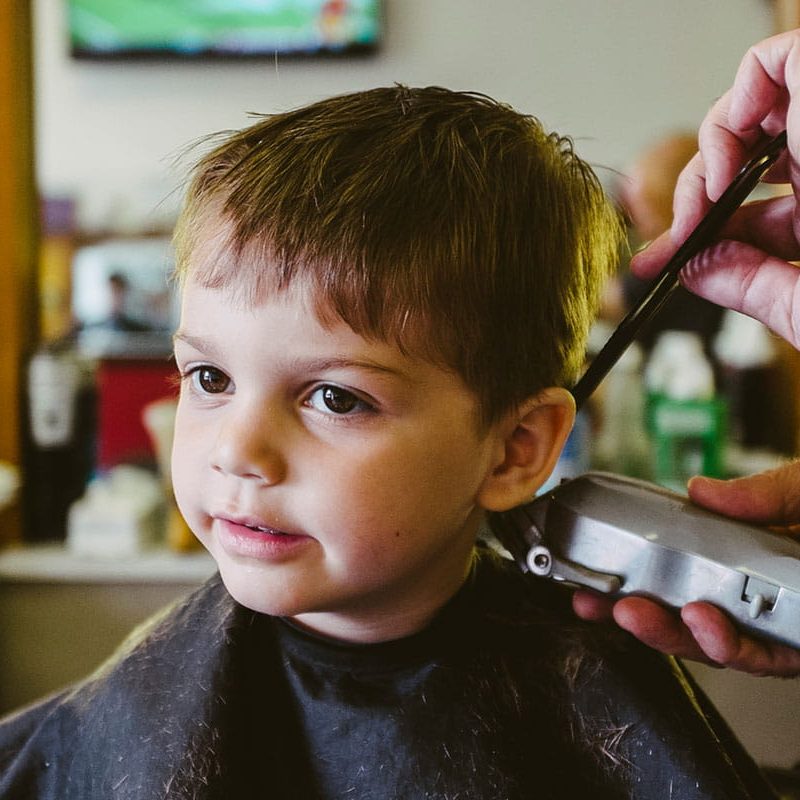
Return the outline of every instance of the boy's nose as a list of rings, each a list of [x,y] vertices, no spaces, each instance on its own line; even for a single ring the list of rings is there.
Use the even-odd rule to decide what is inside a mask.
[[[269,485],[283,481],[286,475],[286,463],[281,453],[277,437],[264,424],[263,415],[255,418],[245,414],[240,416],[232,415],[220,429],[211,456],[211,465],[213,469],[223,474],[246,479],[257,480]]]

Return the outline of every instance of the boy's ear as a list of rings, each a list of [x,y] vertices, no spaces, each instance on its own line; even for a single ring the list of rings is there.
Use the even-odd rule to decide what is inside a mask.
[[[552,471],[573,425],[575,416],[575,401],[567,389],[552,387],[542,391],[508,413],[498,425],[498,457],[494,468],[487,476],[480,488],[477,499],[480,506],[489,511],[503,511],[530,500]]]

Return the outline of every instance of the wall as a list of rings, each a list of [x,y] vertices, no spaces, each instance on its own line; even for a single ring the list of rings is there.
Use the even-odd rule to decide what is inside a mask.
[[[281,110],[333,93],[389,83],[437,84],[486,92],[540,117],[548,126],[577,137],[580,152],[595,163],[622,169],[630,155],[662,129],[696,125],[709,105],[727,86],[746,47],[772,30],[772,4],[763,0],[671,0],[666,4],[645,0],[493,0],[385,0],[386,40],[381,54],[365,60],[223,63],[91,63],[70,61],[67,52],[63,0],[34,0],[36,35],[36,99],[39,185],[47,194],[74,193],[82,198],[82,212],[88,224],[112,215],[134,224],[179,182],[180,172],[170,170],[170,160],[188,143],[208,132],[247,124],[247,112]]]

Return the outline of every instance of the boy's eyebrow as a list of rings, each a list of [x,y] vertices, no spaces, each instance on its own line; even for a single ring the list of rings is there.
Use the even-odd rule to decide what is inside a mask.
[[[303,369],[320,372],[337,368],[357,368],[401,378],[407,381],[411,379],[407,372],[397,367],[388,365],[371,359],[342,356],[333,356],[307,359],[294,359]],[[213,343],[202,338],[178,331],[173,336],[173,342],[179,341],[184,342],[193,348],[212,357],[220,356],[220,351]]]
[[[201,352],[206,353],[212,356],[219,355],[219,351],[213,343],[205,339],[183,332],[179,330],[172,335],[173,345],[178,341],[183,342],[195,349]]]
[[[324,370],[345,367],[355,367],[377,372],[406,377],[404,373],[398,369],[389,366],[369,359],[351,358],[344,356],[337,357],[302,359],[296,359],[305,368],[310,368],[315,371],[326,371]]]

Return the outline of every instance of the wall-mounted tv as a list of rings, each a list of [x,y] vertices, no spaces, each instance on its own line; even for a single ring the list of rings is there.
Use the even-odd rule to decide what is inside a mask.
[[[67,0],[71,53],[76,58],[152,57],[163,58],[206,57],[253,57],[369,53],[376,49],[380,36],[380,0]]]

